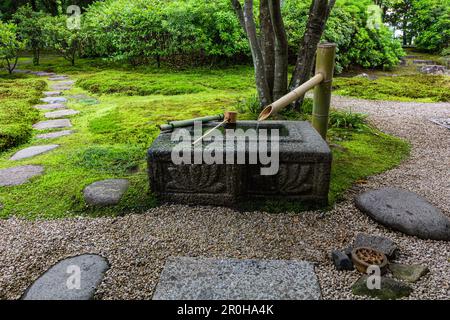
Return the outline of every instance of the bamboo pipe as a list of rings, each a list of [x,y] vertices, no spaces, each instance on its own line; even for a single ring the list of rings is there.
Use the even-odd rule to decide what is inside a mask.
[[[266,119],[282,110],[285,107],[294,101],[298,100],[301,97],[308,91],[323,81],[324,77],[322,73],[318,73],[307,81],[298,87],[279,99],[263,109],[258,118],[258,121],[266,120]]]
[[[236,123],[237,119],[237,112],[227,111],[224,114],[224,120],[213,128],[208,131],[202,136],[200,137],[191,144],[194,145],[198,142],[202,140],[209,135],[215,130],[226,123]]]
[[[336,44],[332,43],[318,44],[318,47],[316,57],[316,73],[320,72],[324,77],[322,82],[314,88],[313,108],[312,115],[312,126],[317,130],[324,140],[326,140],[328,125],[329,112],[331,100],[331,91],[335,59]]]
[[[172,121],[167,124],[160,125],[160,130],[163,131],[170,132],[177,128],[191,126],[196,122],[203,122],[201,123],[212,121],[219,121],[224,119],[224,115],[223,114],[219,114],[219,115],[212,116],[208,116],[191,119],[186,120]]]

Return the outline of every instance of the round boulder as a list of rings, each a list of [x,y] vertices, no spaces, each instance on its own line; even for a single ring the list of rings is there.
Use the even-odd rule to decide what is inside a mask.
[[[412,192],[394,188],[383,188],[383,189],[368,191],[358,196],[355,201],[358,208],[376,221],[386,226],[409,235],[416,236],[423,239],[440,240],[450,241],[450,220],[437,208],[432,205],[424,198]]]

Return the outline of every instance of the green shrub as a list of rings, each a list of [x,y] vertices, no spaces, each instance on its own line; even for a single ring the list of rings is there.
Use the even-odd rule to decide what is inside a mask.
[[[329,115],[329,127],[334,128],[343,128],[353,130],[361,131],[368,128],[367,121],[366,122],[367,115],[359,113],[355,113],[351,111],[340,111],[332,110]]]

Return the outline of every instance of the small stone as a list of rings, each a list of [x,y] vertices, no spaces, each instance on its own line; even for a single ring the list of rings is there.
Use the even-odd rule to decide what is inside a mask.
[[[38,123],[33,125],[33,128],[38,130],[42,130],[59,128],[72,127],[70,120],[66,119],[60,119],[56,120],[52,120],[42,121]]]
[[[4,169],[0,169],[0,187],[7,186],[14,186],[23,184],[27,182],[31,178],[38,175],[42,174],[44,170],[43,166],[29,165],[24,165],[26,166],[21,166]]]
[[[51,104],[58,103],[63,103],[67,102],[67,99],[63,97],[48,97],[44,98],[39,99],[43,102]]]
[[[61,110],[59,111],[49,112],[45,113],[45,117],[48,118],[60,118],[62,117],[74,115],[79,113],[80,112],[75,110],[69,109],[65,110]]]
[[[306,261],[286,260],[253,260],[176,257],[169,258],[162,272],[153,297],[154,300],[317,300],[321,299],[321,292],[319,283],[312,263]]]
[[[331,254],[334,265],[335,266],[337,270],[352,270],[354,269],[352,260],[343,252],[337,250],[333,250]]]
[[[36,136],[36,138],[41,139],[51,139],[60,137],[69,135],[73,133],[75,131],[71,130],[61,130],[63,131],[58,131],[44,134],[40,134]]]
[[[96,289],[103,279],[105,273],[109,268],[107,260],[101,256],[89,254],[82,255],[65,259],[59,262],[48,270],[40,277],[27,289],[22,298],[24,300],[92,300]],[[76,280],[71,284],[69,277],[77,274],[78,270],[81,277],[79,283],[80,287],[76,287]],[[74,284],[74,287],[69,286]]]
[[[409,296],[413,290],[411,287],[403,283],[387,277],[381,276],[380,280],[380,287],[378,290],[377,288],[369,289],[367,281],[369,276],[363,275],[354,283],[352,287],[352,291],[354,295],[362,296],[366,296],[383,300],[393,299],[397,299]],[[370,284],[374,283],[369,279]]]
[[[363,78],[370,79],[370,76],[366,73],[362,73],[357,75],[356,74],[355,78]]]
[[[67,80],[68,78],[68,76],[64,75],[55,75],[53,76],[48,78],[49,81],[54,81]]]
[[[429,272],[429,271],[428,267],[421,265],[408,265],[404,264],[390,263],[389,265],[389,269],[394,277],[400,280],[402,280],[413,283],[418,281],[421,277]]]
[[[129,186],[129,181],[125,179],[106,179],[108,180],[99,181],[95,182],[88,186],[84,190],[84,196],[85,200],[89,205],[98,206],[102,206],[115,205],[119,203],[123,195],[127,190]]]
[[[63,109],[67,107],[63,104],[59,103],[52,103],[54,104],[37,105],[34,106],[34,108],[42,110],[46,110]]]
[[[384,188],[366,192],[358,196],[355,202],[357,207],[363,212],[378,222],[386,226],[409,235],[416,236],[423,239],[440,240],[450,241],[450,219],[443,214],[440,210],[432,205],[424,198],[412,192],[394,188]]]
[[[446,72],[446,67],[441,65],[426,65],[418,68],[421,73],[428,74],[445,74]]]
[[[56,145],[48,145],[34,146],[23,149],[15,153],[10,159],[10,160],[14,161],[32,157],[49,151],[59,147],[60,146],[55,144]]]
[[[393,241],[388,238],[380,236],[376,236],[359,233],[356,237],[353,244],[353,248],[362,247],[368,247],[384,253],[388,259],[394,259],[396,255],[397,251],[397,246]],[[351,251],[350,254],[351,257]]]
[[[61,91],[46,91],[48,92],[43,92],[44,96],[49,97],[59,96],[61,95]]]

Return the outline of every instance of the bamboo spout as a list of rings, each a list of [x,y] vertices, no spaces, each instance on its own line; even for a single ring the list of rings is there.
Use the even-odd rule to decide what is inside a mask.
[[[308,91],[317,85],[321,83],[324,79],[324,75],[319,72],[314,76],[310,79],[295,89],[279,99],[263,109],[258,118],[258,121],[266,120],[266,119],[282,110],[284,108],[301,97]]]

